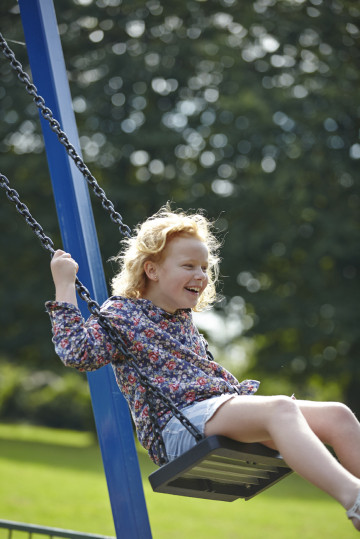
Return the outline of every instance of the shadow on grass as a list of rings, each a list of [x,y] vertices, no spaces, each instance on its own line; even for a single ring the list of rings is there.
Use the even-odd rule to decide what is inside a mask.
[[[100,450],[96,440],[80,446],[76,445],[40,441],[12,439],[9,437],[5,439],[0,436],[0,460],[6,460],[25,464],[37,464],[51,468],[87,471],[93,473],[104,474],[104,472]],[[138,456],[140,468],[145,480],[147,480],[147,476],[158,468],[150,459],[144,449],[138,447]]]
[[[13,462],[18,462],[36,464],[40,464],[43,466],[89,471],[97,473],[103,473],[103,469],[99,447],[95,444],[80,447],[42,442],[11,440],[6,440],[0,439],[0,459],[9,460]]]

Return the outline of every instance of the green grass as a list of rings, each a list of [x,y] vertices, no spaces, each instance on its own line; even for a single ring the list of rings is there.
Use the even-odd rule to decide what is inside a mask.
[[[0,518],[42,525],[108,535],[115,535],[99,449],[92,436],[88,433],[72,432],[25,426],[0,425]],[[247,503],[241,500],[231,503],[200,500],[153,493],[146,478],[154,468],[144,451],[139,447],[139,459],[144,481],[144,490],[154,539],[182,539],[194,537],[201,539],[211,539],[220,537],[224,539],[316,539],[324,537],[328,539],[347,539],[357,536],[351,524],[346,521],[344,510],[328,497],[295,476],[288,478]],[[0,530],[0,538],[7,536],[5,530]]]

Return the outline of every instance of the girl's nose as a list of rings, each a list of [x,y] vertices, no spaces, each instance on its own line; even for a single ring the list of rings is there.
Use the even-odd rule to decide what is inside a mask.
[[[201,281],[205,279],[207,275],[205,271],[201,268],[200,267],[196,273],[195,277],[197,280],[201,280]]]

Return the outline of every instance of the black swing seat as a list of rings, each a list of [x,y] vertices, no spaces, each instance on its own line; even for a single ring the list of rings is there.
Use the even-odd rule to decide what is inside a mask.
[[[223,436],[212,435],[206,438],[198,443],[192,448],[173,461],[166,464],[151,474],[149,480],[153,490],[157,492],[192,497],[224,501],[233,501],[238,498],[250,499],[279,481],[292,472],[282,458],[279,453],[260,444],[241,443]]]

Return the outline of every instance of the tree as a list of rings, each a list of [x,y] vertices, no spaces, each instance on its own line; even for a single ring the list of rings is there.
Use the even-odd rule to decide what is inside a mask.
[[[354,1],[263,0],[243,4],[236,0],[190,1],[186,3],[152,0],[145,2],[125,0],[65,0],[55,3],[85,160],[131,227],[170,199],[180,208],[204,207],[225,238],[222,267],[224,301],[218,306],[220,312],[238,317],[240,329],[257,344],[251,372],[286,377],[301,395],[309,395],[315,383],[337,383],[343,388],[345,400],[359,412],[360,406],[357,389],[359,383],[357,281],[359,262],[359,134],[359,8]],[[39,300],[51,296],[51,283],[43,259],[7,205],[2,214],[7,233],[2,238],[2,250],[9,255],[0,262],[3,286],[2,350],[11,356],[20,348],[21,356],[44,362],[51,353],[46,322],[39,314]],[[2,169],[25,195],[36,216],[52,234],[57,229],[35,110],[2,58],[2,106],[5,120],[2,124]],[[119,248],[112,227],[94,201],[95,213],[105,260]],[[3,4],[1,22],[11,40],[22,41],[18,15],[12,1]],[[27,66],[25,48],[15,43],[13,47]],[[7,260],[17,260],[17,269],[9,274]],[[29,330],[19,320],[32,320]]]

